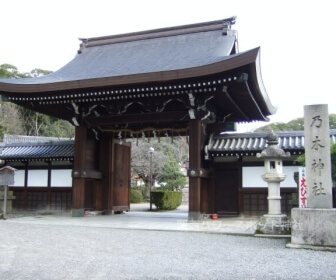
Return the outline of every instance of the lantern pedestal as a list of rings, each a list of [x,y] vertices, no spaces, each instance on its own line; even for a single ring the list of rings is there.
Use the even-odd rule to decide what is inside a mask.
[[[257,231],[256,233],[272,235],[286,235],[290,234],[290,222],[288,219],[287,215],[283,214],[277,215],[264,214],[260,219],[257,225]]]
[[[281,204],[280,187],[280,183],[286,178],[286,174],[272,173],[274,174],[268,173],[262,175],[263,180],[268,183],[268,214],[263,215],[260,219],[257,225],[257,231],[258,233],[274,235],[286,235],[290,233],[290,223],[288,220],[287,215],[281,213]]]

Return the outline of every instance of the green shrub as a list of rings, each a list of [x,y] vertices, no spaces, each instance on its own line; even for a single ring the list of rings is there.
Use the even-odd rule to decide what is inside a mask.
[[[182,201],[182,192],[178,191],[155,191],[151,192],[151,199],[152,203],[156,206],[157,209],[162,210],[173,210],[180,206]]]
[[[133,188],[131,188],[130,193],[130,203],[141,203],[143,200],[143,195],[141,190]]]

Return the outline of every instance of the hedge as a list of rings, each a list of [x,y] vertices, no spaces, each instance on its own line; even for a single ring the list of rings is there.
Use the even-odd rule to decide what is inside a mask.
[[[182,192],[180,191],[152,191],[150,195],[151,195],[151,200],[158,210],[173,210],[180,206],[182,202]]]
[[[130,193],[130,203],[141,203],[143,200],[143,195],[141,190],[139,189],[131,188]]]

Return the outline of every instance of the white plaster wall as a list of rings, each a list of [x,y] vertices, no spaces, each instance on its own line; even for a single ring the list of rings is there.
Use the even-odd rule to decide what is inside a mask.
[[[70,169],[58,169],[56,170],[52,170],[51,173],[51,187],[72,187],[72,178],[71,174],[72,170]]]
[[[30,187],[47,187],[48,183],[48,171],[46,170],[29,170],[28,173],[28,181],[27,186]]]
[[[242,184],[244,188],[255,187],[267,187],[267,183],[261,178],[261,175],[265,173],[265,169],[263,165],[262,167],[243,167],[242,172]],[[284,166],[282,172],[286,174],[286,178],[284,181],[280,183],[280,187],[296,187],[296,184],[293,178],[294,172],[298,171],[300,167],[296,166]]]
[[[23,187],[24,185],[24,177],[25,171],[23,170],[16,170],[14,174],[14,184],[10,186],[20,187]]]

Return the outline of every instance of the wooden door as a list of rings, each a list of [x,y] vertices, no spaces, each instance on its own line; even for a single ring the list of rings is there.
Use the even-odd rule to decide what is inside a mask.
[[[113,144],[113,201],[113,205],[112,210],[117,211],[130,211],[130,176],[131,172],[130,168],[131,164],[131,143],[121,143],[121,145],[119,141],[114,141]]]
[[[85,180],[85,196],[84,205],[84,209],[95,210],[94,199],[94,184],[93,180]]]
[[[238,177],[238,169],[222,169],[216,170],[215,183],[215,188],[216,210],[219,215],[228,216],[234,216],[238,215],[239,209],[239,195],[238,182],[239,184]]]

